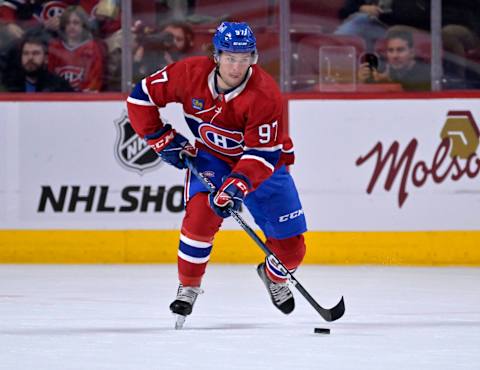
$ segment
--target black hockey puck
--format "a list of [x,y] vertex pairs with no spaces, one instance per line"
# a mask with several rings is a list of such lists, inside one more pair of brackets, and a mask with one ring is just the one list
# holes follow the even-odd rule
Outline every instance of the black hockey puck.
[[316,327],[318,328],[314,328],[314,333],[319,334],[330,334],[330,329],[326,328],[320,328]]

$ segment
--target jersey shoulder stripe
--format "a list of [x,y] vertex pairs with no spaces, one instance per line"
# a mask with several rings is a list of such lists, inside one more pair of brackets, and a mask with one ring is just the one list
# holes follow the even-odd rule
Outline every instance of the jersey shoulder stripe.
[[128,98],[127,101],[134,104],[146,106],[154,106],[154,105],[151,100],[145,85],[145,80],[142,80],[142,81],[136,84],[132,92]]

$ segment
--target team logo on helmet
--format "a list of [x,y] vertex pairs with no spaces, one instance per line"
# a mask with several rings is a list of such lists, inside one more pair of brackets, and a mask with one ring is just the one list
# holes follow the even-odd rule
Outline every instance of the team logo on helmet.
[[256,39],[251,29],[247,23],[223,22],[217,29],[213,37],[213,42],[216,52],[222,51],[235,52],[256,52]]
[[227,26],[225,22],[224,22],[220,24],[217,29],[220,33],[222,33],[226,30]]
[[127,169],[141,174],[152,169],[161,163],[161,158],[147,145],[145,141],[136,134],[131,125],[126,111],[123,111],[121,117],[114,121],[117,131],[117,135],[114,152],[116,160],[120,163],[121,166]]
[[202,123],[198,128],[198,133],[200,138],[205,145],[211,149],[221,154],[228,156],[239,156],[243,154],[243,133],[236,131],[231,131],[219,128],[208,123]]

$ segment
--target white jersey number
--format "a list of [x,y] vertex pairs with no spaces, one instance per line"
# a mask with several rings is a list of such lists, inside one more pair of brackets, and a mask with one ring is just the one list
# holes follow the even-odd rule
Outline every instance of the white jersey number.
[[152,84],[162,83],[168,81],[167,71],[166,73],[165,69],[168,67],[165,67],[151,75],[152,77],[157,75],[160,74],[160,78],[158,78],[154,80],[152,80],[151,84],[154,85]]
[[274,121],[273,123],[260,125],[258,129],[260,138],[259,141],[262,144],[266,144],[272,141],[272,134],[273,136],[273,142],[275,142],[277,138],[277,135],[278,121]]

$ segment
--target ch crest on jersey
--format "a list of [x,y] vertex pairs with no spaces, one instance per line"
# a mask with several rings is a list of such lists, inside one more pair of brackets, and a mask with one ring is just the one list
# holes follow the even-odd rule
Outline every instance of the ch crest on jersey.
[[82,67],[68,65],[66,66],[60,67],[55,69],[55,72],[65,79],[70,82],[70,85],[74,88],[75,88],[79,87],[84,77],[84,68]]
[[215,126],[209,123],[201,123],[198,128],[198,134],[203,143],[212,150],[227,156],[239,156],[243,154],[243,133],[236,131],[226,130]]
[[114,153],[115,153],[115,157],[122,167],[140,174],[152,169],[161,163],[161,158],[147,145],[145,141],[136,134],[131,125],[126,111],[123,111],[121,117],[114,121],[117,131],[117,135]]

